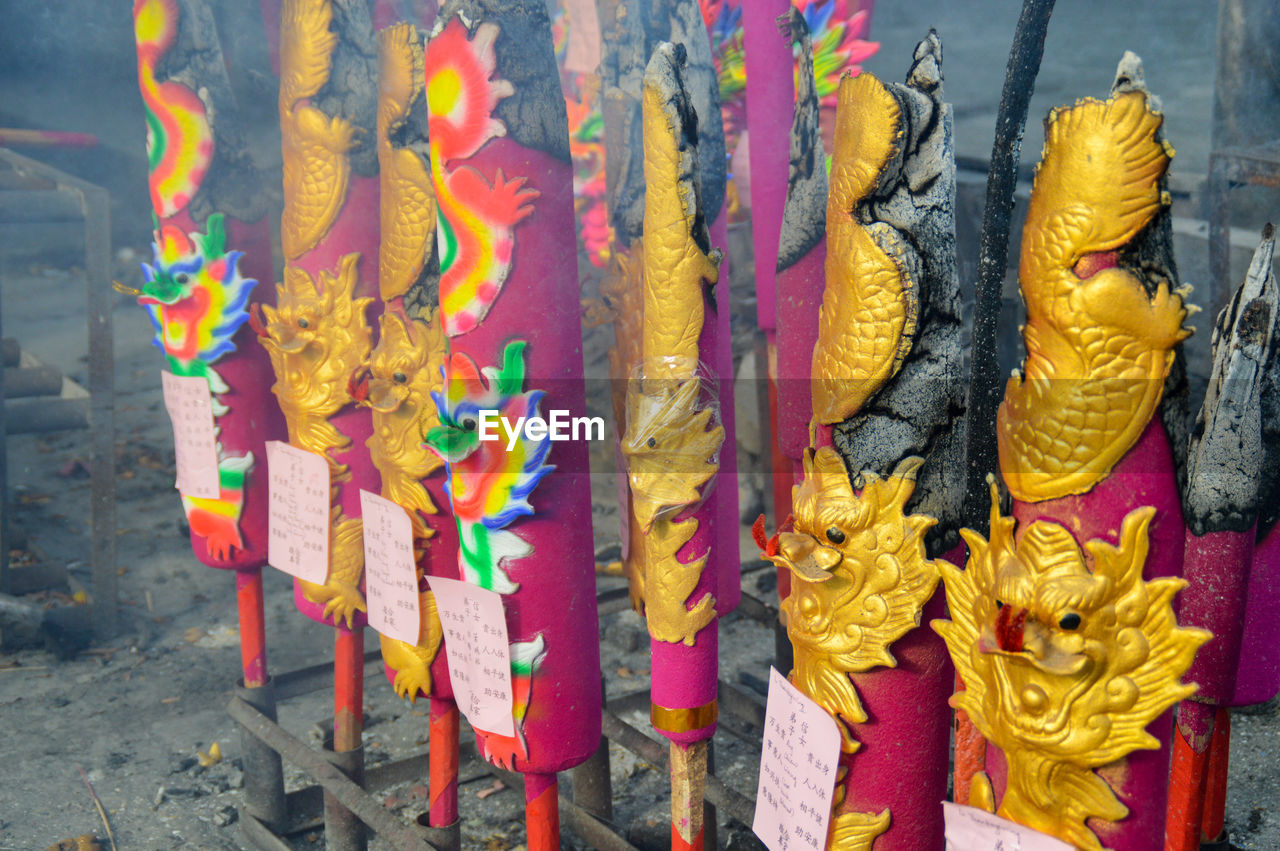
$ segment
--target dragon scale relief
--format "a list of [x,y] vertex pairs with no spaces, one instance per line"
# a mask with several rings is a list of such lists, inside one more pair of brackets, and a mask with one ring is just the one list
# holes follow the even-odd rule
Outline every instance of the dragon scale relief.
[[284,0],[281,15],[280,85],[279,110],[281,116],[284,205],[281,226],[281,236],[285,259],[293,261],[314,247],[327,235],[345,202],[351,170],[348,154],[357,144],[357,129],[347,118],[327,115],[309,101],[328,84],[339,36],[330,30],[333,19],[332,0]]
[[1006,483],[1016,499],[1034,502],[1086,492],[1106,476],[1137,441],[1159,405],[1176,346],[1192,332],[1182,325],[1189,311],[1182,301],[1190,290],[1160,280],[1151,292],[1130,267],[1125,251],[1170,200],[1160,185],[1173,150],[1156,136],[1163,119],[1152,108],[1145,90],[1119,92],[1105,101],[1086,99],[1049,115],[1044,158],[1037,171],[1025,225],[1019,276],[1027,311],[1025,365],[1009,380],[996,422],[1000,465]]

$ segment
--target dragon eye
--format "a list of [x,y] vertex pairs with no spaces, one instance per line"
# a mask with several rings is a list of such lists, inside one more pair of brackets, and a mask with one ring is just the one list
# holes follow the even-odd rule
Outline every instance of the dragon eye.
[[1069,613],[1060,620],[1059,625],[1062,629],[1069,630],[1076,630],[1081,624],[1082,620],[1080,615],[1076,613]]
[[846,536],[844,532],[838,528],[833,526],[826,530],[825,535],[830,542],[837,545],[841,544],[846,540]]
[[656,438],[650,437],[647,441],[647,446],[651,449],[656,447]]
[[180,273],[176,278],[177,283],[185,285],[189,282],[190,278],[188,274],[184,273]]
[[309,328],[309,321],[305,318],[299,318],[297,321],[298,326],[303,329]]
[[477,421],[474,418],[468,417],[463,419],[461,423],[464,429],[468,431],[474,431],[477,425]]
[[998,610],[1003,608],[1005,604],[1001,601],[997,599],[996,602],[996,606]]
[[397,383],[404,384],[407,380],[407,376],[402,372],[398,371],[393,374],[393,380]]

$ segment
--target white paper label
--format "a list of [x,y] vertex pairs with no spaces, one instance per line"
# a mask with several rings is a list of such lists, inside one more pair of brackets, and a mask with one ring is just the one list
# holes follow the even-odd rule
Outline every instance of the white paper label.
[[950,802],[943,802],[945,825],[946,851],[1073,851],[1074,846],[1020,824],[1006,820],[983,810]]
[[498,735],[514,736],[514,729],[510,650],[504,609],[501,595],[465,581],[430,576],[426,577],[434,594],[444,633],[444,643],[451,681],[457,705],[474,728]]
[[764,736],[753,831],[771,851],[820,850],[825,848],[840,749],[840,733],[833,718],[822,708],[789,683],[777,670],[771,667]]
[[176,486],[182,494],[189,497],[217,499],[220,493],[216,435],[211,395],[207,378],[199,376],[177,376],[162,370],[162,389],[165,403],[173,428],[177,478]]
[[362,489],[360,493],[363,525],[366,594],[369,626],[390,638],[416,645],[420,635],[420,601],[416,568],[413,553],[412,526],[409,516],[401,506],[379,495]]
[[323,583],[327,577],[329,556],[330,469],[328,461],[321,455],[300,449],[282,441],[266,441],[269,480],[269,526],[268,561],[270,565],[305,581],[318,584]]

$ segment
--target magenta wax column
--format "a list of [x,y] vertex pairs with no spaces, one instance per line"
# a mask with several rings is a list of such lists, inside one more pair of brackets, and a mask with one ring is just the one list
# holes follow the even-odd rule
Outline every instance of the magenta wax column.
[[503,595],[512,654],[515,736],[478,731],[479,748],[486,760],[524,773],[531,793],[527,809],[531,848],[558,847],[553,774],[583,762],[597,749],[601,734],[599,654],[587,444],[584,439],[552,440],[545,431],[518,431],[512,440],[480,441],[476,435],[476,411],[497,410],[508,424],[520,417],[584,416],[585,405],[570,161],[566,115],[553,55],[549,23],[543,5],[456,1],[443,7],[426,50],[426,69],[432,175],[439,206],[440,306],[450,354],[439,404],[441,425],[426,438],[449,464],[450,494],[460,536],[459,566],[464,579]]

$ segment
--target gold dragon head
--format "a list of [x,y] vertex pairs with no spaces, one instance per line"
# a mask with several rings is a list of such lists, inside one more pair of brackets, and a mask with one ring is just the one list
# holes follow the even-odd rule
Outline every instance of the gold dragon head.
[[718,452],[724,440],[724,427],[711,421],[716,409],[701,398],[708,382],[696,375],[690,378],[631,378],[627,393],[627,430],[621,446],[627,462],[635,517],[643,534],[648,534],[657,518],[701,502],[700,490],[718,470]]
[[322,361],[331,353],[345,358],[348,351],[362,349],[361,360],[368,354],[370,334],[364,311],[372,298],[353,298],[357,277],[358,253],[343,256],[337,275],[321,271],[318,285],[306,271],[294,266],[286,266],[282,284],[277,286],[278,302],[276,307],[261,306],[266,325],[259,324],[259,332],[267,349],[276,354],[306,356],[308,360]]
[[1174,577],[1143,581],[1142,574],[1149,548],[1148,528],[1156,509],[1147,506],[1133,510],[1122,521],[1118,547],[1096,538],[1080,548],[1066,527],[1046,520],[1034,521],[1015,542],[1015,519],[1000,515],[993,484],[990,541],[970,529],[961,531],[970,551],[967,570],[944,566],[943,577],[953,621],[934,621],[967,688],[952,697],[953,706],[967,712],[983,735],[1008,751],[1037,752],[1053,760],[1090,768],[1108,764],[1137,749],[1155,749],[1159,742],[1144,729],[1169,706],[1192,695],[1197,687],[1179,682],[1208,632],[1178,628],[1171,599],[1187,583]]
[[794,491],[794,527],[780,533],[766,551],[766,559],[793,572],[792,594],[788,599],[788,627],[794,642],[837,655],[836,666],[845,671],[866,670],[877,665],[894,665],[888,646],[919,623],[920,608],[932,595],[939,579],[937,564],[926,557],[924,534],[937,521],[925,515],[907,514],[903,510],[915,487],[915,476],[923,462],[920,457],[905,458],[885,480],[870,472],[861,473],[859,491],[855,491],[842,460],[832,447],[807,450],[803,460],[804,480]]
[[362,389],[365,402],[378,414],[389,415],[401,410],[419,416],[419,435],[437,424],[436,408],[431,398],[431,391],[440,389],[443,383],[443,367],[445,351],[445,340],[441,324],[433,319],[429,322],[410,319],[389,310],[381,316],[379,341],[369,360],[367,385]]

